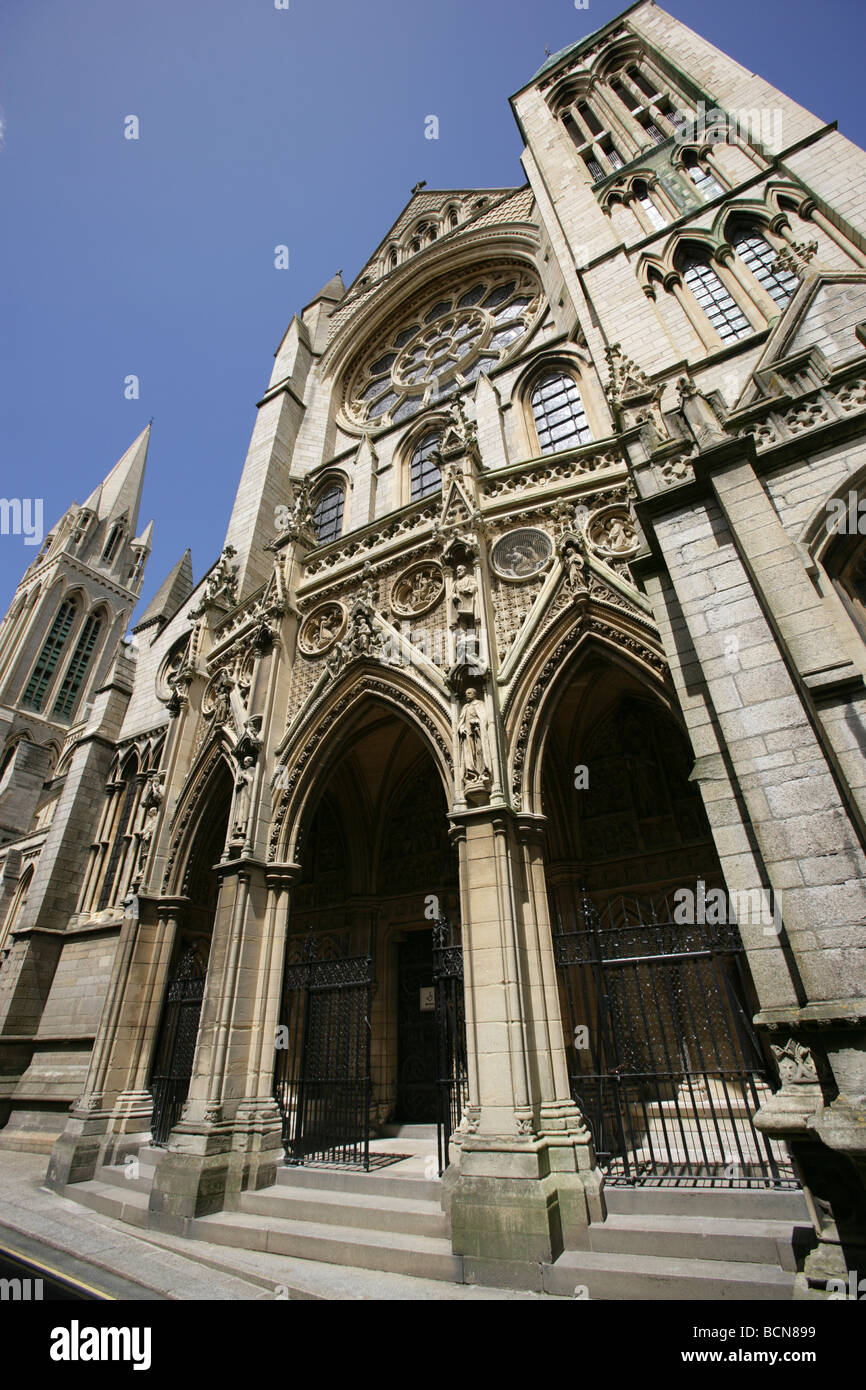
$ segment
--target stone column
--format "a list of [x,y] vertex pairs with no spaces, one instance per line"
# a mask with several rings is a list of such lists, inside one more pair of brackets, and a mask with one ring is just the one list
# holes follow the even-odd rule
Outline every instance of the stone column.
[[[775,910],[772,924],[739,920],[761,1007],[755,1021],[769,1032],[780,1052],[805,1046],[816,1064],[808,1093],[798,1080],[795,1107],[776,1100],[756,1120],[773,1134],[790,1136],[824,1194],[833,1191],[848,1217],[848,1242],[865,1246],[862,1216],[854,1216],[849,1189],[866,1157],[866,965],[861,924],[866,914],[866,859],[861,812],[834,748],[829,710],[856,687],[856,673],[796,550],[754,471],[754,445],[740,439],[712,446],[694,460],[696,481],[684,498],[680,488],[645,498],[637,510],[670,576],[670,586],[657,570],[647,581],[675,679],[687,689],[691,705],[684,705],[698,759],[696,767],[729,889],[770,890]],[[828,1178],[829,1149],[853,1162],[847,1180],[839,1168]],[[740,866],[753,864],[754,882],[744,885]],[[781,1108],[795,1116],[788,1128],[781,1124]],[[813,1102],[810,1115],[803,1114],[804,1098]]]
[[46,1180],[49,1186],[60,1189],[70,1183],[91,1180],[100,1164],[115,1162],[126,1152],[133,1152],[149,1141],[152,1103],[148,1082],[183,900],[139,899],[139,917],[125,916],[84,1091],[71,1110],[66,1126],[54,1147]]
[[483,807],[453,814],[460,850],[461,901],[470,1097],[466,1115],[457,1133],[452,1166],[444,1176],[455,1252],[464,1256],[467,1280],[505,1286],[531,1280],[540,1288],[540,1264],[586,1243],[588,1221],[602,1218],[601,1183],[588,1133],[569,1094],[537,826],[504,810]]
[[271,1088],[278,1005],[288,908],[287,882],[256,860],[225,861],[219,868],[221,882],[190,1089],[181,1119],[171,1132],[164,1158],[156,1172],[150,1199],[151,1221],[161,1229],[183,1231],[189,1219],[225,1208],[240,1191],[273,1184],[282,1154],[281,1121]]

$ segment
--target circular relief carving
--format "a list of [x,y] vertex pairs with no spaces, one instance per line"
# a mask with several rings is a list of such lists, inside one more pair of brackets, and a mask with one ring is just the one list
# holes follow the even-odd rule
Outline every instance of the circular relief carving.
[[429,611],[440,601],[444,593],[444,580],[440,565],[429,562],[415,564],[396,579],[391,592],[391,603],[393,610],[398,616],[411,617],[420,615]]
[[516,581],[528,579],[541,571],[548,564],[553,552],[552,539],[543,531],[532,528],[520,528],[499,539],[493,548],[492,561],[494,569],[500,577]]
[[156,680],[156,690],[157,698],[164,703],[172,697],[173,691],[172,681],[181,667],[187,651],[189,641],[188,637],[184,637],[179,643],[175,644],[163,662],[158,672]]
[[608,509],[595,515],[590,521],[587,528],[587,535],[591,546],[602,558],[620,558],[632,554],[637,550],[639,542],[635,526],[629,514],[624,508]]
[[300,650],[308,656],[318,656],[329,650],[342,635],[346,624],[346,612],[342,605],[337,603],[328,603],[313,611],[302,623],[298,639]]

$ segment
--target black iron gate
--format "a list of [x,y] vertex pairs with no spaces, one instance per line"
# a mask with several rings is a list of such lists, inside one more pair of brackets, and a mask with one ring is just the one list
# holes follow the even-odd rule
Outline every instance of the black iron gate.
[[152,1143],[157,1146],[165,1146],[172,1129],[179,1119],[188,1094],[192,1073],[207,967],[206,959],[199,944],[195,942],[184,951],[170,980],[161,1021],[150,1085],[153,1101],[152,1124]]
[[[751,1022],[742,942],[736,922],[701,920],[714,914],[697,911],[698,921],[685,922],[673,895],[656,899],[618,896],[598,907],[584,891],[566,900],[561,890],[551,896],[555,960],[564,1004],[572,1092],[591,1130],[599,1164],[614,1184],[719,1182],[735,1186],[797,1186],[786,1150],[756,1131],[751,1119],[768,1081],[759,1041]],[[701,884],[692,900],[702,903]]]
[[433,925],[433,979],[434,983],[437,1053],[437,1124],[439,1172],[443,1173],[448,1161],[448,1146],[451,1135],[460,1122],[468,1097],[468,1075],[465,1018],[463,958],[460,928],[453,926],[444,918],[439,918]]
[[373,982],[373,954],[321,959],[322,941],[311,934],[304,942],[302,961],[286,965],[274,1077],[275,1097],[282,1116],[282,1137],[288,1163],[330,1162],[368,1168],[371,1089],[370,1058],[370,1020]]

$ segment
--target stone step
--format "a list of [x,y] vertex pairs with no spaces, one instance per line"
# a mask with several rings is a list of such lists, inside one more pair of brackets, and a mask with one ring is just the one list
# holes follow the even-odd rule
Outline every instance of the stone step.
[[[776,1266],[715,1260],[690,1259],[591,1251],[566,1251],[555,1263],[542,1266],[543,1286],[546,1292],[566,1297],[586,1297],[600,1300],[787,1301],[793,1298],[794,1274],[780,1269]],[[586,1290],[586,1294],[576,1293],[576,1289]]]
[[589,1226],[589,1242],[591,1250],[601,1252],[766,1265],[777,1265],[786,1270],[796,1270],[796,1260],[792,1242],[794,1229],[789,1221],[756,1221],[740,1218],[704,1216],[638,1215],[609,1214],[606,1221]]
[[380,1132],[383,1137],[427,1141],[435,1148],[437,1141],[437,1126],[428,1124],[387,1124],[380,1127]]
[[213,1243],[341,1265],[462,1283],[463,1279],[462,1260],[453,1254],[449,1239],[429,1237],[349,1226],[323,1225],[243,1212],[224,1212],[194,1219],[190,1224],[189,1236]]
[[138,1190],[130,1183],[120,1186],[114,1183],[105,1183],[98,1179],[74,1185],[74,1200],[100,1213],[139,1227],[146,1227],[148,1223],[149,1203],[149,1191]]
[[438,1202],[411,1197],[388,1197],[327,1189],[272,1187],[255,1192],[247,1191],[239,1199],[238,1210],[248,1213],[310,1223],[356,1227],[424,1236],[448,1237],[448,1225],[446,1216]]
[[605,1184],[604,1196],[608,1212],[619,1215],[632,1214],[653,1215],[657,1214],[738,1217],[754,1220],[787,1220],[793,1223],[811,1224],[804,1194],[799,1190],[656,1186],[645,1185],[633,1187]]
[[276,1185],[282,1187],[303,1187],[389,1197],[410,1197],[438,1202],[441,1192],[441,1181],[437,1178],[429,1179],[411,1174],[398,1176],[390,1174],[387,1168],[381,1172],[352,1171],[334,1168],[305,1166],[294,1167],[289,1165],[278,1168]]

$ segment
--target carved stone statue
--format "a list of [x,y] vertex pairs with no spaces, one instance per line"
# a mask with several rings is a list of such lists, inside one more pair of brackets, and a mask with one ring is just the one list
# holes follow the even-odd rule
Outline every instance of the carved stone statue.
[[229,545],[224,548],[219,560],[207,580],[203,600],[204,605],[219,603],[232,608],[236,602],[237,588],[237,567],[230,562],[237,552],[233,546]]
[[461,564],[456,567],[452,601],[455,611],[455,620],[458,625],[476,627],[478,620],[477,585],[474,575],[469,572],[466,565]]
[[211,691],[211,697],[214,725],[216,727],[221,727],[229,722],[231,714],[231,697],[232,683],[225,670],[221,668],[216,674]]
[[464,790],[467,794],[487,790],[491,780],[490,758],[487,735],[487,716],[484,704],[473,687],[468,687],[458,722],[459,764]]
[[255,760],[253,756],[248,754],[243,760],[243,765],[235,783],[236,796],[235,801],[234,815],[233,838],[242,840],[246,835],[251,803],[252,785],[255,775]]
[[600,524],[595,540],[598,544],[617,554],[625,554],[635,549],[637,542],[637,536],[634,526],[628,517],[621,517],[614,515]]
[[588,592],[586,569],[586,562],[580,540],[574,535],[566,535],[562,541],[560,549],[566,584],[574,595]]

